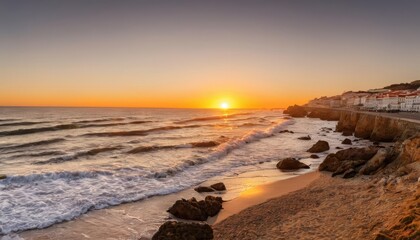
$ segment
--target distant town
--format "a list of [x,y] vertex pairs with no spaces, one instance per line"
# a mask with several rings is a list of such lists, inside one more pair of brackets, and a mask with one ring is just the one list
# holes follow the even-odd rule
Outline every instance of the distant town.
[[420,112],[420,80],[417,80],[410,83],[395,84],[379,89],[372,89],[365,91],[349,91],[337,96],[315,98],[307,103],[306,106],[310,107],[331,108],[348,108],[368,111],[389,112]]

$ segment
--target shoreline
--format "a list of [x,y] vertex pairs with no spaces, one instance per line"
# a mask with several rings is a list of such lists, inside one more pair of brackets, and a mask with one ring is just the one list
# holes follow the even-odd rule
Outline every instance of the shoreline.
[[221,222],[231,216],[237,214],[242,211],[250,207],[258,205],[271,199],[279,197],[304,188],[306,187],[318,178],[319,178],[320,174],[318,171],[313,171],[294,177],[280,180],[266,184],[258,185],[243,192],[237,197],[227,202],[223,203],[223,209],[215,216],[208,219],[207,222],[212,225],[217,224]]

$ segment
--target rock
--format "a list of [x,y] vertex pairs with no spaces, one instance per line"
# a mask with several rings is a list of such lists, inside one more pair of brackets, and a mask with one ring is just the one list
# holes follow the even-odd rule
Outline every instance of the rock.
[[353,134],[353,132],[349,131],[343,131],[342,134],[344,136],[352,136]]
[[345,172],[344,173],[342,178],[346,179],[350,178],[353,178],[357,173],[357,171],[356,171],[352,168],[350,169]]
[[203,192],[214,192],[214,189],[210,187],[203,186],[199,186],[199,187],[194,188],[194,190],[200,193]]
[[388,151],[385,149],[379,149],[375,155],[361,168],[359,172],[362,174],[367,175],[368,175],[374,172],[384,165],[384,163],[388,155]]
[[296,105],[292,106],[290,106],[282,113],[290,115],[292,117],[298,118],[303,117],[305,117],[307,114],[307,112],[303,107]]
[[352,141],[349,139],[348,138],[344,139],[341,143],[347,145],[352,145]]
[[305,164],[300,162],[294,158],[286,158],[281,160],[277,163],[276,167],[281,170],[294,170],[298,169],[303,168],[309,169],[310,167],[309,166]]
[[336,149],[344,149],[342,147],[338,147],[337,145]]
[[314,159],[318,159],[319,157],[319,156],[315,154],[312,154],[311,153],[310,158]]
[[6,179],[8,177],[6,175],[2,174],[0,174],[0,181],[2,179]]
[[311,138],[309,135],[307,136],[300,137],[297,139],[302,140],[311,140]]
[[378,233],[375,238],[375,240],[393,240],[393,238],[383,233]]
[[204,220],[206,220],[208,216],[200,207],[196,199],[194,198],[189,199],[191,200],[184,200],[186,199],[178,200],[176,201],[174,205],[170,208],[169,207],[168,212],[175,216],[179,218],[190,220],[206,221]]
[[293,134],[295,132],[287,130],[283,130],[278,133],[289,133]]
[[326,151],[330,149],[328,142],[320,140],[321,141],[319,141],[313,145],[310,149],[307,150],[307,152],[314,153],[318,153]]
[[376,141],[372,143],[375,147],[376,146],[381,145],[379,144],[381,143]]
[[224,184],[225,183],[220,182],[215,184],[214,184],[210,186],[212,188],[217,191],[222,191],[226,190],[226,188]]
[[348,170],[352,168],[356,169],[365,163],[373,157],[377,152],[379,148],[371,147],[365,147],[363,148],[351,148],[339,151],[335,153],[329,154],[321,164],[320,163],[319,170],[322,171],[327,171],[334,172],[333,176],[343,173]]
[[172,207],[168,209],[168,212],[177,217],[183,219],[192,220],[205,221],[209,216],[213,216],[217,214],[222,208],[222,203],[223,201],[221,197],[206,196],[205,200],[197,201],[194,197],[189,200],[182,199],[176,201]]
[[168,221],[161,225],[158,231],[153,235],[152,240],[182,240],[186,239],[197,240],[209,240],[213,239],[213,230],[208,224],[190,223],[172,221]]
[[325,159],[319,166],[319,171],[325,171],[334,172],[339,168],[341,164],[340,159],[337,158],[335,154],[329,154]]
[[221,197],[207,196],[206,197],[204,201],[199,201],[199,204],[201,208],[208,216],[212,217],[218,214],[219,212],[222,208],[222,203],[223,201]]

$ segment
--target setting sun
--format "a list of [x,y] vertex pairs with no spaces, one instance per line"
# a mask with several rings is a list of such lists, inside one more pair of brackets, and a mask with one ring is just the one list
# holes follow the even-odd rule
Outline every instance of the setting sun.
[[221,102],[220,108],[224,109],[228,109],[229,108],[229,104],[227,102],[223,102],[222,104]]

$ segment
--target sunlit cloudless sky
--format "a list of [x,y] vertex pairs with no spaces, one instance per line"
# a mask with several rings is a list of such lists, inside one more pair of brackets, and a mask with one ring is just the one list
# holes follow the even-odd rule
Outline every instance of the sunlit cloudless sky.
[[84,0],[58,1],[0,0],[0,106],[116,106],[139,107],[217,107],[222,102],[228,102],[233,107],[243,108],[266,107],[283,107],[295,103],[301,104],[314,97],[339,94],[347,90],[364,90],[401,82],[409,82],[420,78],[420,1],[414,1],[246,1],[132,1]]

